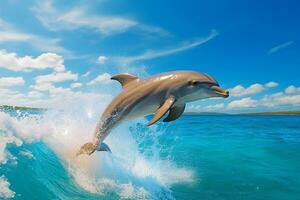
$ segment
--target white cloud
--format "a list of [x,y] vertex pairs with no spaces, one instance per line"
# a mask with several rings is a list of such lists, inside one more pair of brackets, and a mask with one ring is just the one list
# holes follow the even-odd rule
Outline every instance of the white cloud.
[[3,42],[23,42],[28,40],[31,39],[31,36],[26,34],[19,33],[6,31],[4,32],[5,31],[0,31],[0,43]]
[[90,71],[86,72],[86,73],[82,75],[82,77],[86,77],[90,75]]
[[289,94],[281,92],[269,95],[265,95],[260,101],[260,105],[262,106],[271,107],[290,106],[294,107],[300,105],[300,90],[298,94],[292,93],[294,94]]
[[10,184],[6,178],[2,175],[1,177],[0,175],[0,197],[3,198],[7,199],[9,198],[13,198],[15,196],[15,192],[10,189]]
[[31,85],[30,88],[34,90],[36,90],[42,92],[51,90],[51,89],[55,87],[50,83],[40,83],[42,84]]
[[225,108],[225,104],[223,103],[217,103],[219,104],[210,105],[206,106],[205,109],[210,111],[217,110],[224,108]]
[[42,94],[41,92],[48,92],[50,95],[55,96],[61,96],[61,95],[65,96],[72,95],[74,92],[70,89],[72,88],[56,87],[50,83],[39,83],[41,84],[32,85],[31,88],[34,91],[36,91]]
[[24,94],[18,92],[10,89],[4,88],[0,88],[0,105],[9,104],[10,104],[10,100],[13,99],[17,99],[21,100],[24,96]]
[[126,56],[116,57],[112,58],[117,62],[124,63],[129,63],[142,60],[147,60],[160,57],[166,56],[174,54],[194,48],[203,44],[209,41],[217,36],[219,34],[214,30],[213,29],[208,37],[200,38],[192,42],[185,42],[182,44],[176,47],[174,47],[162,50],[149,50],[139,55],[131,56]]
[[59,46],[60,41],[59,39],[51,38],[44,37],[33,34],[22,32],[18,30],[10,24],[0,18],[0,43],[15,42],[20,42],[28,44],[32,46],[36,49],[40,51],[46,52],[48,51],[57,53],[61,53],[67,55],[71,55],[71,52],[60,45]]
[[74,92],[70,89],[72,88],[56,87],[51,83],[47,82],[41,82],[43,83],[39,83],[35,85],[30,86],[32,87],[30,88],[34,90],[33,91],[43,92],[47,92],[51,95],[55,95],[53,96],[60,95],[66,95],[71,94]]
[[[197,103],[195,103],[187,104],[187,106],[185,110],[185,112],[223,112],[226,108],[226,104],[224,103],[220,103],[208,105],[202,105],[201,103],[205,101],[201,101]],[[210,102],[212,101],[210,100],[209,100]],[[212,103],[214,102],[213,100]]]
[[0,87],[8,87],[15,86],[24,85],[25,82],[23,78],[21,77],[3,77],[1,78],[0,79]]
[[103,74],[97,76],[96,78],[86,84],[89,85],[103,84],[107,84],[111,82],[111,75],[107,73],[103,73]]
[[71,88],[78,88],[82,86],[82,83],[80,83],[76,82],[78,83],[73,83],[71,84]]
[[108,34],[116,32],[120,32],[125,30],[137,24],[136,22],[131,20],[119,17],[111,16],[112,17],[104,16],[96,16],[90,15],[87,11],[80,7],[71,9],[72,10],[61,11],[55,8],[52,1],[48,0],[48,1],[39,2],[33,9],[36,14],[37,18],[41,21],[43,25],[49,29],[54,31],[63,30],[72,30],[80,28],[87,28],[94,29],[104,34]]
[[257,106],[257,101],[249,97],[245,98],[239,100],[235,100],[229,103],[227,106],[228,109],[239,109],[248,108],[252,108]]
[[[0,37],[0,42],[9,41],[22,41],[30,39],[31,35],[17,32],[15,31],[13,26],[7,22],[0,18],[0,35],[3,37]],[[11,34],[6,34],[9,33]]]
[[290,41],[283,43],[272,48],[268,51],[268,54],[273,54],[285,48],[286,48],[294,43],[294,41]]
[[31,91],[28,93],[28,97],[31,98],[41,98],[43,95],[43,93],[36,91]]
[[273,88],[278,86],[279,84],[277,82],[271,81],[267,83],[266,82],[265,87],[269,88]]
[[234,87],[229,89],[230,93],[230,97],[231,96],[235,97],[246,96],[259,93],[268,88],[273,88],[278,86],[279,84],[273,81],[271,81],[265,84],[261,84],[257,83],[253,84],[246,88],[244,86],[240,85],[238,85]]
[[54,53],[44,53],[34,58],[30,56],[18,57],[16,53],[10,53],[5,50],[0,50],[0,68],[3,68],[14,71],[29,71],[37,69],[52,69],[56,71],[64,71],[65,69],[64,62],[63,57]]
[[49,83],[56,82],[54,83],[68,81],[72,80],[75,81],[78,79],[78,74],[75,74],[70,71],[65,71],[67,72],[56,72],[51,74],[38,76],[35,79],[38,84],[45,83]]
[[264,95],[264,97],[260,99],[255,100],[249,97],[238,100],[235,100],[227,104],[227,109],[237,109],[254,108],[264,109],[269,108],[273,108],[277,109],[285,107],[285,109],[287,108],[291,109],[295,109],[299,108],[300,104],[300,87],[296,87],[292,85],[288,87],[282,92],[279,92],[267,95]]
[[99,64],[104,64],[107,60],[108,58],[105,56],[99,56],[98,59],[97,59]]
[[109,102],[111,100],[112,96],[108,94],[87,92],[75,92],[61,89],[59,92],[57,89],[57,92],[52,94],[48,99],[41,99],[37,100],[34,102],[28,102],[32,105],[43,107],[58,108],[64,108],[67,106],[74,105],[74,104],[78,105],[82,105],[82,102],[88,103],[89,102],[100,102],[101,104],[105,102]]
[[290,96],[283,96],[279,98],[277,98],[277,100],[278,104],[276,105],[299,105],[300,103],[300,95],[294,95]]
[[[68,106],[76,104],[77,105],[81,105],[83,101],[84,103],[93,102],[106,102],[110,101],[112,97],[110,94],[100,93],[99,92],[95,93],[92,92],[72,91],[71,88],[57,87],[50,83],[41,83],[43,84],[31,85],[31,90],[27,95],[14,91],[6,89],[0,89],[0,105],[28,106],[31,107],[56,108],[56,109],[60,108],[64,109]],[[1,151],[0,154],[1,157]]]
[[51,95],[55,96],[60,95],[65,96],[72,95],[74,92],[69,88],[58,87],[54,87],[50,89],[49,92]]
[[285,90],[285,93],[290,94],[294,94],[300,92],[300,87],[298,87],[298,88],[293,85],[288,86]]
[[247,88],[243,87],[242,85],[238,85],[233,88],[229,89],[231,97],[232,96],[244,96],[258,93],[264,90],[264,86],[260,84],[256,83],[251,85]]
[[44,26],[50,30],[54,31],[67,30],[72,30],[76,29],[83,28],[94,30],[100,32],[101,34],[108,35],[119,33],[126,31],[132,28],[135,28],[145,32],[151,33],[166,34],[167,32],[160,28],[146,25],[140,23],[135,20],[124,17],[119,16],[107,15],[94,15],[87,9],[87,5],[78,6],[73,8],[69,10],[60,10],[54,7],[52,0],[45,0],[35,5],[32,9],[38,19]]
[[16,31],[14,27],[2,19],[0,17],[0,43],[5,42],[23,42],[29,40],[33,37],[33,35],[20,32]]
[[185,109],[184,112],[196,112],[200,111],[201,106],[196,104],[190,103],[192,104],[187,104]]

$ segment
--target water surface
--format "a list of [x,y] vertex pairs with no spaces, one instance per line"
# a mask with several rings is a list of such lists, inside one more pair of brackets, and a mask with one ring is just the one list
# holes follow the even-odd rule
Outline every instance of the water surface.
[[[247,199],[252,200],[259,199],[300,200],[300,116],[184,116],[172,123],[160,123],[153,127],[148,128],[144,119],[128,123],[114,130],[107,140],[113,154],[98,152],[92,158],[91,167],[88,172],[78,170],[60,149],[69,148],[70,144],[65,142],[66,138],[74,143],[72,139],[67,137],[69,132],[74,135],[79,134],[75,131],[83,128],[82,132],[92,129],[95,121],[81,121],[75,117],[70,118],[63,116],[64,122],[56,123],[54,118],[27,120],[32,117],[21,116],[20,120],[2,113],[0,117],[0,133],[2,149],[0,159],[1,163],[0,167],[1,181],[9,184],[10,196],[16,199],[188,199],[219,200]],[[64,139],[60,134],[67,135]],[[86,178],[85,173],[90,173]]]

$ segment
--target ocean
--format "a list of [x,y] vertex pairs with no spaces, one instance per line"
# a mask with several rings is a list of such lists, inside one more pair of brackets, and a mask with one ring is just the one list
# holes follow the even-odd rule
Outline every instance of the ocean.
[[296,200],[300,200],[300,116],[249,116],[231,115],[183,116],[174,122],[168,123],[160,122],[151,127],[146,126],[147,119],[140,119],[128,122],[113,130],[106,140],[112,152],[97,152],[90,156],[74,157],[73,155],[80,145],[89,140],[99,114],[84,110],[78,113],[75,109],[69,112],[60,111],[45,111],[41,112],[19,111],[0,112],[0,199],[40,200],[55,199],[164,199],[195,200]]

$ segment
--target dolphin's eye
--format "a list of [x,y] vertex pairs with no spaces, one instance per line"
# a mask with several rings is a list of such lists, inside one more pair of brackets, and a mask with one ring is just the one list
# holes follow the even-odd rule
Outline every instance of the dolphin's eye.
[[193,81],[189,81],[188,84],[188,85],[192,86],[195,86],[200,84],[200,82],[196,80],[191,80]]

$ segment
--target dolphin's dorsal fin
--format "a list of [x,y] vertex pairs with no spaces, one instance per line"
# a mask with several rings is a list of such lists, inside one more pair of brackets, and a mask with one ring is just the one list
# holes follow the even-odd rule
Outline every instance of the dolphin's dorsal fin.
[[171,96],[167,98],[162,106],[158,109],[153,117],[148,123],[147,125],[149,126],[153,124],[163,117],[164,114],[169,111],[169,110],[173,105],[175,102],[175,97],[173,96]]
[[162,121],[164,122],[168,122],[173,121],[180,117],[184,111],[185,107],[185,104],[181,104],[183,105],[177,105],[172,107],[169,112],[168,116]]
[[112,75],[111,80],[115,80],[119,81],[123,88],[128,84],[133,81],[138,80],[138,77],[133,75],[127,74],[119,74],[114,76],[113,77]]

